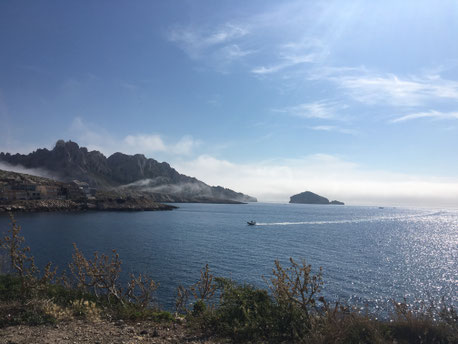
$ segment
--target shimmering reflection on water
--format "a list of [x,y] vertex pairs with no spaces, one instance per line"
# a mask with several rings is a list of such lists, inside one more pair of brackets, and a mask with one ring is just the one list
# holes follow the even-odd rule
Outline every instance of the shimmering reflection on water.
[[[198,278],[200,268],[207,262],[216,274],[264,287],[262,276],[270,274],[275,258],[286,264],[289,257],[297,259],[304,258],[315,267],[323,266],[325,285],[324,293],[327,298],[354,301],[374,308],[387,306],[391,299],[438,300],[443,296],[458,307],[458,211],[451,210],[405,209],[364,207],[291,205],[279,204],[219,205],[203,204],[180,204],[180,209],[170,212],[49,214],[21,214],[16,217],[39,263],[44,265],[49,259],[64,267],[71,257],[72,243],[76,242],[84,252],[110,252],[110,248],[116,248],[124,261],[124,271],[147,272],[160,282],[159,298],[163,306],[172,307],[176,287],[180,284],[189,285]],[[0,231],[7,228],[7,218],[0,217]],[[245,221],[255,219],[259,225],[247,226]]]

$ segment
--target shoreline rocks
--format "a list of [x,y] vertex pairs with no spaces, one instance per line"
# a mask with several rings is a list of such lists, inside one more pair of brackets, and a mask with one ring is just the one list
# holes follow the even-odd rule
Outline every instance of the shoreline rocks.
[[172,210],[178,208],[174,206],[155,202],[145,199],[133,199],[112,199],[98,200],[79,202],[71,200],[38,200],[16,201],[0,204],[0,213],[5,212],[55,212],[100,211],[151,211]]

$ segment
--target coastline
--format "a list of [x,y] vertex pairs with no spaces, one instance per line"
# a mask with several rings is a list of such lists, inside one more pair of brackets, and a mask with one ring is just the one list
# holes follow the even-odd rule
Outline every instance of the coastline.
[[38,200],[16,201],[4,204],[0,204],[0,213],[15,212],[67,212],[90,211],[124,211],[128,212],[133,211],[157,211],[172,210],[177,208],[176,206],[154,202],[144,198],[130,198],[120,199],[111,199],[87,201],[61,200]]

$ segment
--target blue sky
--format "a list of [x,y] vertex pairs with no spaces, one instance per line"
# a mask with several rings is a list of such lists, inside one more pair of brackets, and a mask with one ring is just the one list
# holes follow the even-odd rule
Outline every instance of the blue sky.
[[0,151],[25,153],[40,147],[51,148],[58,138],[71,139],[91,149],[97,149],[108,155],[116,151],[138,153],[170,163],[180,171],[214,185],[218,184],[257,196],[262,201],[287,201],[292,194],[309,190],[353,204],[434,205],[458,205],[458,3],[454,1],[197,1],[0,1]]

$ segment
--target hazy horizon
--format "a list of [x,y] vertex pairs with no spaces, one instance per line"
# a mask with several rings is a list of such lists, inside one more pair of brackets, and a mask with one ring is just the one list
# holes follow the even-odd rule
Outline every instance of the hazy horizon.
[[64,3],[48,0],[25,2],[7,0],[0,3],[0,44],[2,50],[0,72],[0,152],[25,153],[44,147],[51,149],[58,139],[72,140],[91,150],[99,150],[107,156],[117,151],[129,154],[137,153],[168,163],[180,173],[195,177],[210,185],[218,185],[257,197],[260,202],[288,202],[290,196],[307,190],[353,205],[458,207],[458,46],[456,42],[458,3],[454,1],[386,1],[379,3],[363,1],[225,1],[109,2],[105,1]]

